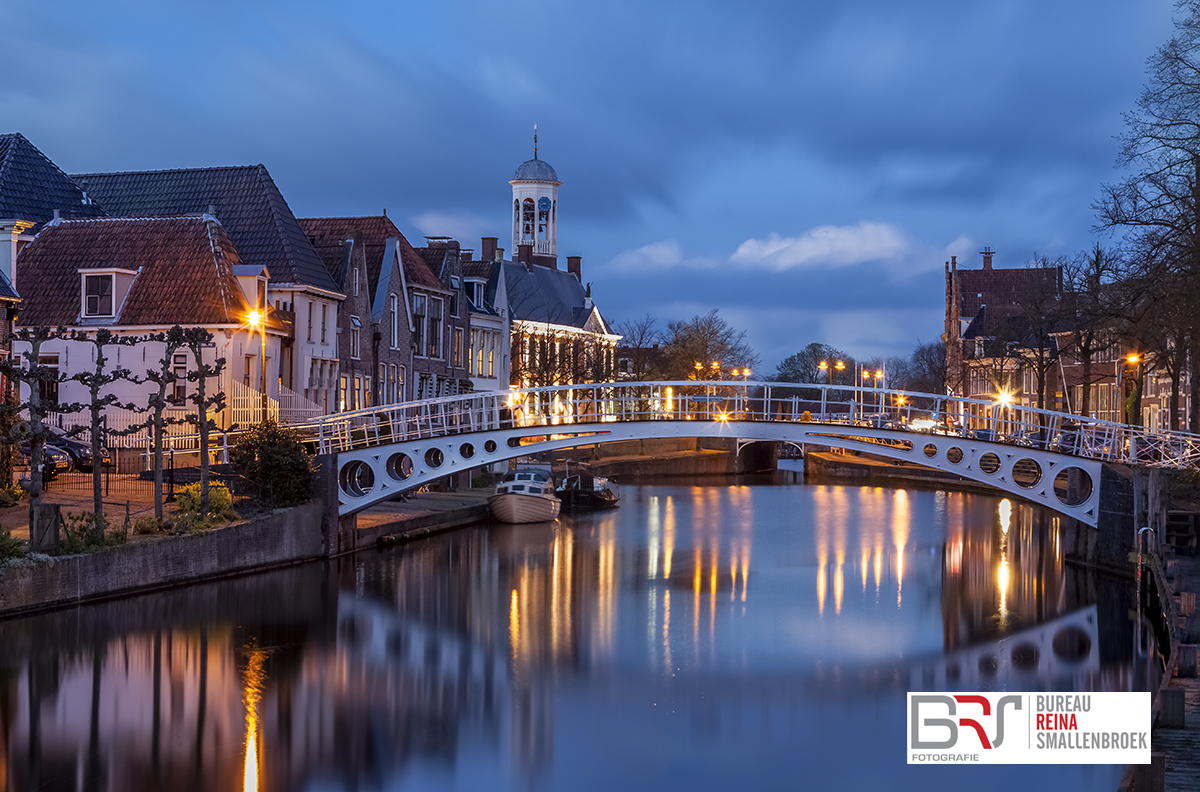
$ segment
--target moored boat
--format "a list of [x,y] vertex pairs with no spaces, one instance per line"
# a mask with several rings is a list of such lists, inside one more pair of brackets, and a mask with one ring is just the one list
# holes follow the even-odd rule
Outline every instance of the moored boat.
[[530,523],[551,521],[558,517],[562,504],[556,496],[548,472],[538,469],[520,469],[508,473],[497,487],[496,493],[487,500],[495,520],[508,523]]
[[562,508],[568,512],[591,511],[617,507],[620,495],[618,486],[609,479],[585,474],[577,474],[566,478],[555,492],[562,503]]

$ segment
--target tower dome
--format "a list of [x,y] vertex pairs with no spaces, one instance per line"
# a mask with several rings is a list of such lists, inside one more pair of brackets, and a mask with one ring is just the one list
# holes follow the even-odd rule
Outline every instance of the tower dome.
[[537,181],[561,184],[553,167],[546,162],[539,159],[535,157],[522,163],[517,169],[511,181]]

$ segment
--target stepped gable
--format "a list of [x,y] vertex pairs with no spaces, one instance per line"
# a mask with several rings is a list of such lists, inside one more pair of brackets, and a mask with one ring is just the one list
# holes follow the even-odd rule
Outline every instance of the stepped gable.
[[241,262],[238,251],[220,223],[200,217],[116,218],[59,221],[47,225],[18,257],[18,279],[26,294],[19,319],[22,326],[80,325],[81,302],[81,269],[117,268],[137,271],[124,300],[118,302],[116,319],[110,323],[90,320],[86,323],[108,326],[185,325],[238,325],[249,308],[231,270]]
[[102,216],[106,213],[65,173],[20,133],[0,134],[0,219],[21,219],[40,225],[51,220],[56,209],[65,218]]
[[205,213],[211,207],[246,264],[268,267],[272,287],[289,284],[304,285],[341,294],[265,167],[260,165],[152,171],[76,174],[72,178],[111,214],[135,217],[164,217]]

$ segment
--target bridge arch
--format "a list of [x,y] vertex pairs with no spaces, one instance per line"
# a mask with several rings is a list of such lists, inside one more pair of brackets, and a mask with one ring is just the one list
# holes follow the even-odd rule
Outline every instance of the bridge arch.
[[812,444],[870,453],[948,472],[1034,502],[1096,527],[1103,462],[1175,468],[1189,467],[1200,461],[1200,436],[1147,429],[994,401],[856,387],[790,383],[677,381],[571,385],[449,397],[323,417],[305,426],[322,452],[337,454],[341,514],[352,514],[388,498],[457,472],[534,453],[636,439],[721,437],[738,440]]

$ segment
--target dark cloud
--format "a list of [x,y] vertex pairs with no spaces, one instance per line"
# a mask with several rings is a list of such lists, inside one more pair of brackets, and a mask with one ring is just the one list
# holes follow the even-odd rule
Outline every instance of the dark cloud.
[[[0,0],[7,19],[20,19],[0,52],[0,128],[22,131],[69,172],[264,162],[299,215],[358,214],[386,209],[415,236],[439,227],[507,232],[508,178],[530,154],[532,123],[540,124],[542,153],[562,177],[561,254],[582,253],[605,309],[613,315],[672,315],[721,307],[746,318],[755,337],[774,348],[816,340],[837,343],[830,318],[873,309],[883,318],[877,346],[900,348],[940,333],[940,260],[955,239],[972,251],[988,243],[1019,263],[1036,251],[1061,254],[1092,244],[1090,203],[1112,172],[1121,112],[1131,108],[1144,76],[1144,59],[1169,35],[1172,1],[1008,0],[984,4],[941,1],[761,2],[734,6],[709,2],[493,2],[458,0],[432,4],[209,1],[201,4],[67,2],[31,7]],[[730,259],[746,240],[800,239],[819,227],[853,228],[864,222],[894,226],[909,242],[904,263],[919,274],[903,278],[896,260],[781,272],[731,270]],[[678,266],[631,274],[606,263],[669,240]],[[755,316],[791,317],[786,334]]]

